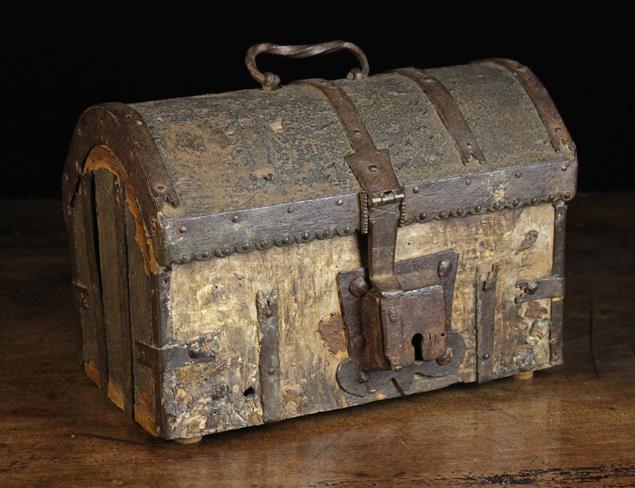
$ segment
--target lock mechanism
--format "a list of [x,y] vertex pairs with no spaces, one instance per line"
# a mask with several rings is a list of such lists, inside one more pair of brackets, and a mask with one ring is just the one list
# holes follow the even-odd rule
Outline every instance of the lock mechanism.
[[[455,370],[462,361],[465,347],[461,335],[451,331],[452,300],[459,255],[452,250],[399,262],[395,261],[397,236],[404,200],[387,151],[374,150],[361,161],[359,152],[347,157],[349,164],[366,165],[371,168],[381,168],[384,184],[389,184],[390,190],[376,192],[359,199],[362,205],[368,206],[359,213],[366,216],[368,255],[367,269],[362,268],[337,275],[344,320],[348,330],[350,358],[341,363],[337,373],[339,383],[345,391],[361,396],[376,393],[390,382],[402,395],[406,393],[415,373],[430,376],[443,376]],[[383,181],[375,180],[373,187]],[[370,159],[374,156],[379,156],[377,160]]]
[[339,365],[337,375],[340,386],[350,393],[361,396],[376,393],[387,383],[391,383],[404,395],[415,373],[431,376],[442,376],[456,369],[463,359],[464,345],[461,335],[450,331],[453,289],[458,257],[453,251],[396,263],[395,254],[398,228],[401,221],[405,195],[397,177],[388,150],[376,147],[365,124],[353,103],[341,86],[329,81],[314,79],[300,82],[319,91],[327,100],[340,120],[353,152],[344,157],[361,187],[360,209],[362,233],[367,233],[368,251],[368,267],[338,274],[338,284],[344,319],[348,329],[350,357]]
[[462,336],[451,329],[451,318],[454,287],[459,254],[451,250],[430,255],[396,262],[394,268],[394,276],[399,285],[396,293],[382,291],[369,284],[368,270],[360,268],[338,274],[337,280],[343,318],[346,326],[349,343],[349,357],[340,363],[337,372],[338,382],[344,390],[357,396],[364,396],[378,393],[387,388],[396,388],[401,395],[407,392],[414,375],[433,377],[445,376],[456,370],[463,361],[465,346]]

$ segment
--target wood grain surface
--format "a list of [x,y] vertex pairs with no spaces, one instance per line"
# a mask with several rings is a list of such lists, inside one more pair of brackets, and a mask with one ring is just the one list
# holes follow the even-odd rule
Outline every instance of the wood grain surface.
[[519,485],[560,487],[577,485],[635,486],[635,221],[632,216],[635,194],[580,195],[571,205],[567,241],[567,298],[565,302],[565,366],[539,372],[529,381],[505,379],[482,385],[457,385],[439,391],[212,436],[191,447],[152,438],[104,397],[81,370],[79,359],[79,324],[73,305],[67,247],[59,201],[0,201],[0,486],[268,486],[272,487],[475,486]]
[[[474,332],[475,302],[474,283],[478,268],[488,270],[495,266],[500,268],[495,304],[497,318],[492,351],[493,377],[511,376],[522,370],[543,369],[550,366],[548,332],[536,337],[531,334],[532,323],[539,319],[548,323],[550,300],[534,300],[518,306],[514,302],[517,280],[539,279],[550,275],[552,266],[554,211],[551,204],[528,207],[408,226],[399,230],[395,257],[399,261],[451,250],[458,253],[457,277],[453,292],[452,330],[461,334],[466,345],[465,357],[457,370],[439,378],[415,376],[403,392],[391,383],[364,397],[347,394],[336,381],[336,371],[340,362],[348,357],[346,335],[335,278],[339,272],[361,268],[358,235],[353,235],[285,247],[234,255],[227,258],[195,262],[175,266],[171,276],[170,323],[172,340],[187,342],[200,336],[213,335],[212,349],[218,353],[214,361],[192,364],[165,374],[162,397],[169,415],[165,435],[172,439],[204,435],[264,423],[262,408],[269,400],[261,391],[262,376],[258,372],[259,346],[267,340],[267,334],[259,330],[255,304],[256,294],[275,288],[279,291],[279,367],[277,391],[269,396],[280,397],[276,418],[284,419],[446,387],[452,383],[476,381],[476,340]],[[524,238],[533,231],[538,237],[530,248],[519,250]]]

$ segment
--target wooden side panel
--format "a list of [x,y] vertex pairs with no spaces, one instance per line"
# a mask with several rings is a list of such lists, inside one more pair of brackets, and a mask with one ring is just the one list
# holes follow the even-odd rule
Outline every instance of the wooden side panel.
[[[144,267],[144,258],[135,237],[136,231],[135,222],[130,210],[126,207],[126,228],[128,256],[128,279],[131,340],[134,354],[134,341],[141,341],[147,344],[154,344],[156,340],[153,331],[152,295],[150,278],[146,273]],[[143,428],[154,435],[158,435],[158,429],[155,382],[159,373],[152,370],[136,361],[133,362],[134,394],[134,418]]]
[[82,335],[82,360],[84,369],[88,377],[100,387],[107,388],[107,363],[103,325],[103,309],[101,293],[101,279],[99,267],[99,258],[96,229],[94,193],[94,184],[92,175],[83,175],[76,196],[72,217],[72,225],[73,285],[80,316]]
[[104,309],[104,318],[108,364],[108,396],[117,406],[132,416],[132,387],[131,348],[128,301],[127,256],[127,247],[125,233],[125,221],[123,192],[119,182],[109,171],[100,169],[94,172],[99,243],[100,266],[102,281],[102,293]]
[[[344,392],[338,385],[335,373],[340,361],[348,356],[345,330],[341,315],[336,283],[337,273],[361,266],[359,242],[355,235],[301,245],[236,255],[228,258],[175,266],[171,280],[170,325],[174,342],[187,341],[204,334],[213,334],[214,361],[187,366],[166,373],[162,393],[164,405],[169,406],[166,437],[187,437],[263,423],[262,404],[258,363],[263,336],[259,326],[256,304],[257,293],[278,289],[279,348],[280,374],[278,385],[281,404],[279,418],[287,418],[384,399],[385,395],[355,397]],[[551,204],[412,225],[399,229],[397,257],[401,260],[453,249],[459,254],[451,327],[462,334],[466,345],[465,359],[457,372],[441,378],[415,377],[406,394],[442,388],[452,383],[476,381],[475,284],[477,268],[491,269],[494,264],[499,268],[494,349],[494,376],[512,375],[519,370],[519,364],[534,369],[548,365],[548,346],[542,338],[529,338],[535,314],[548,319],[540,304],[517,306],[513,300],[518,279],[537,279],[549,274],[552,260],[553,210]],[[529,231],[537,231],[537,237],[531,245],[523,244]],[[390,396],[400,395],[396,389]]]
[[531,301],[520,304],[515,303],[515,298],[521,292],[515,283],[520,280],[534,280],[550,276],[552,272],[554,225],[554,210],[552,205],[542,205],[540,211],[524,211],[509,242],[509,251],[501,266],[497,288],[496,329],[494,335],[493,365],[494,377],[508,376],[523,371],[543,369],[551,366],[549,336],[551,313],[551,298]]

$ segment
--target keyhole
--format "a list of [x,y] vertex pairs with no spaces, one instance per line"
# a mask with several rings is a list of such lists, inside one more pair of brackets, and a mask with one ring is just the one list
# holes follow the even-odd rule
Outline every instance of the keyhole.
[[423,360],[422,353],[422,346],[423,338],[422,334],[418,333],[413,336],[412,341],[411,341],[414,348],[415,356],[415,361],[421,361]]

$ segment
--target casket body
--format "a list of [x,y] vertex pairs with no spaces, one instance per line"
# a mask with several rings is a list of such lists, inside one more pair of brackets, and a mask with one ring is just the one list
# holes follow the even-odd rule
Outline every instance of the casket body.
[[[170,439],[187,438],[442,388],[458,382],[481,382],[561,364],[564,281],[564,234],[566,203],[575,194],[577,165],[574,146],[547,93],[528,68],[509,60],[488,60],[467,65],[429,70],[406,69],[352,81],[307,80],[270,91],[252,90],[136,104],[105,104],[88,109],[77,124],[63,178],[65,214],[72,243],[74,289],[82,327],[82,362],[87,375],[122,409],[151,434]],[[398,212],[397,242],[391,244],[392,228],[381,219],[395,219]],[[399,187],[381,173],[392,167]]]

